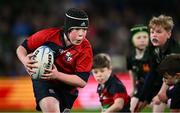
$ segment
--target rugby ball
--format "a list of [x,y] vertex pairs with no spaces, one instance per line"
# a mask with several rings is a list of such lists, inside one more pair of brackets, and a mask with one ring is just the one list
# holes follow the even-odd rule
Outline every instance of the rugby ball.
[[47,46],[42,46],[38,47],[33,53],[33,57],[32,58],[38,62],[36,64],[38,68],[33,68],[32,70],[36,72],[33,74],[32,75],[32,79],[40,79],[40,78],[45,71],[45,68],[50,69],[51,69],[54,62],[54,56],[53,52],[54,53],[52,49]]

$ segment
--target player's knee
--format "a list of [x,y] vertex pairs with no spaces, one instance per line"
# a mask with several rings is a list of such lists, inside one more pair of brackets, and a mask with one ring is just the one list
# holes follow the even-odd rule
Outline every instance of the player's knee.
[[59,106],[59,102],[56,98],[52,97],[46,97],[42,99],[39,103],[42,111],[45,112],[51,112],[55,113],[60,111]]

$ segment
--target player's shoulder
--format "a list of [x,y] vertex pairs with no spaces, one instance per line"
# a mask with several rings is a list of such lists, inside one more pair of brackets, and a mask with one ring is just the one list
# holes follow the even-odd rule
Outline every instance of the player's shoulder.
[[111,75],[110,80],[111,78],[111,88],[108,90],[112,93],[121,92],[125,92],[126,91],[125,87],[121,81],[117,76],[118,75],[115,74]]
[[110,76],[108,81],[112,82],[110,83],[116,85],[118,84],[122,85],[122,83],[120,79],[119,79],[117,74],[113,73],[114,74],[110,74],[112,75]]
[[85,38],[81,44],[81,47],[84,48],[92,48],[92,47],[89,41],[87,41],[89,40]]
[[42,29],[37,32],[39,34],[50,34],[55,33],[61,31],[61,29],[56,27],[51,27],[53,28],[48,28]]

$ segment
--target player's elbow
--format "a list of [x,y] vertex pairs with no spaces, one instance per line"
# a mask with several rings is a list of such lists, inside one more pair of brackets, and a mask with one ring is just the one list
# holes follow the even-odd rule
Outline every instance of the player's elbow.
[[121,103],[118,107],[117,105],[117,111],[119,111],[123,109],[123,105]]
[[116,111],[119,111],[123,109],[124,105],[124,100],[121,98],[117,99],[116,98],[114,105],[116,109]]
[[27,51],[23,46],[19,45],[21,46],[17,47],[16,52],[17,56],[18,55],[21,53],[27,54]]
[[20,51],[20,47],[21,49],[20,45],[16,50],[16,54],[18,55]]

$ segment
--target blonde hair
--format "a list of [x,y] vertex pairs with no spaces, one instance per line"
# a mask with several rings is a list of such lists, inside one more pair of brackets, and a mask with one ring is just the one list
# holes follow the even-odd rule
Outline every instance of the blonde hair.
[[174,23],[172,17],[164,15],[161,15],[157,17],[154,17],[150,20],[149,25],[149,27],[150,29],[156,27],[157,26],[161,26],[162,27],[167,31],[172,31],[173,27],[174,27]]

